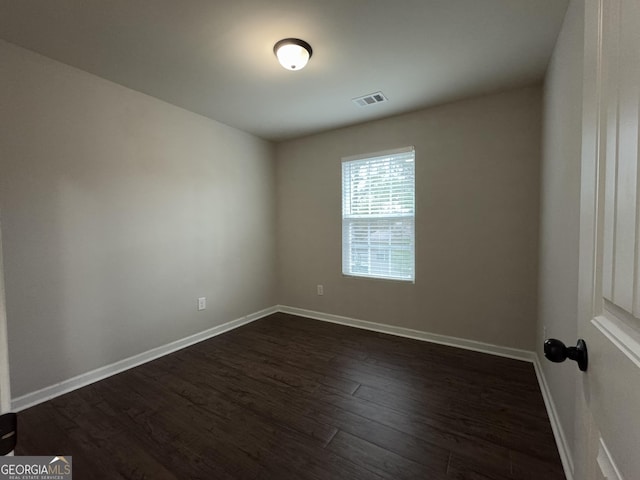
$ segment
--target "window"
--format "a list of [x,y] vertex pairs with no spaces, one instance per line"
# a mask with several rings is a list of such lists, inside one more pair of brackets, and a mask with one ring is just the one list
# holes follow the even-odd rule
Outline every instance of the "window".
[[413,146],[393,151],[343,158],[342,163],[342,270],[344,275],[408,281],[415,281],[415,152]]

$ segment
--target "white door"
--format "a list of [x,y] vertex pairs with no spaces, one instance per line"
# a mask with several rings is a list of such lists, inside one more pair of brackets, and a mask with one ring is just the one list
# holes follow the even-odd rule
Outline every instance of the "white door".
[[0,227],[0,414],[8,412],[11,407],[11,401],[9,375],[8,345],[7,332],[7,322],[5,296],[4,281],[2,247],[2,242],[1,225]]
[[576,480],[617,479],[640,480],[640,183],[639,179],[640,103],[640,0],[586,0],[582,172],[581,196],[580,275],[578,333],[586,341],[589,352],[589,369],[582,377],[577,400],[577,423]]

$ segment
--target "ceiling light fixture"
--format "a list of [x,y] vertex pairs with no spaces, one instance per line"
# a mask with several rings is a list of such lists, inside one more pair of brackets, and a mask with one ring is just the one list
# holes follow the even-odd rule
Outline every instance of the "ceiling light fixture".
[[280,63],[285,69],[292,70],[299,70],[304,68],[312,54],[312,48],[308,43],[302,40],[294,38],[287,38],[277,42],[274,46],[274,52]]

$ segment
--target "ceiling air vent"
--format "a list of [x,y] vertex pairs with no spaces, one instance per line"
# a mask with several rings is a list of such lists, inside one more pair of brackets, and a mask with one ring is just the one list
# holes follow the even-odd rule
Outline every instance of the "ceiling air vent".
[[355,104],[361,107],[364,107],[380,103],[387,102],[387,99],[381,91],[373,93],[364,96],[351,99]]

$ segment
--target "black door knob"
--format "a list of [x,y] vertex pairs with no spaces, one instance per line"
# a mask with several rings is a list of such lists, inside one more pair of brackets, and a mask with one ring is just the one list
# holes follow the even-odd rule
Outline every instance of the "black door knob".
[[559,363],[564,361],[568,358],[577,362],[580,370],[582,371],[586,371],[588,366],[588,357],[586,344],[583,339],[578,339],[576,347],[566,347],[564,343],[556,339],[547,339],[544,343],[544,353],[546,358],[553,362]]

